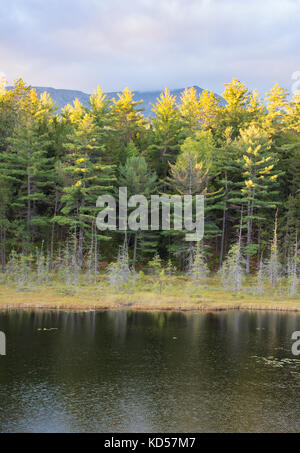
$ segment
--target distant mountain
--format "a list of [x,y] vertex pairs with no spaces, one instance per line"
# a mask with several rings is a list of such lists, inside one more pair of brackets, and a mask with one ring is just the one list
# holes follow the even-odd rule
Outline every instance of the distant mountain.
[[[57,89],[49,87],[31,87],[36,90],[39,95],[46,91],[56,103],[59,108],[63,108],[66,104],[72,104],[77,97],[81,103],[87,107],[90,95],[85,93],[81,91],[65,89]],[[152,108],[151,104],[155,104],[157,98],[161,95],[162,90],[158,90],[154,91],[134,91],[135,95],[134,99],[137,101],[144,100],[140,107],[145,109],[143,113],[146,117],[152,116]],[[179,101],[180,95],[184,91],[184,87],[179,89],[174,89],[170,90],[171,94],[176,96]],[[110,92],[106,93],[109,98],[117,98],[118,92]],[[198,94],[202,93],[203,89],[197,86],[194,86]],[[216,95],[221,101],[224,105],[225,100],[220,96]],[[8,89],[12,89],[9,86]]]

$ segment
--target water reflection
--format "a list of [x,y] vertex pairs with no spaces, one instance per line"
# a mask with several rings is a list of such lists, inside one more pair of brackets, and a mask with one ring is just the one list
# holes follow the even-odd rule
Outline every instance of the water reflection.
[[281,367],[272,366],[273,361],[263,362],[260,357],[291,358],[291,332],[300,329],[300,315],[271,312],[235,312],[186,314],[171,312],[143,313],[127,311],[76,313],[72,312],[20,311],[0,314],[0,329],[7,334],[7,356],[0,358],[0,431],[5,432],[86,432],[120,432],[124,431],[143,432],[298,431],[300,427],[299,405],[300,365],[295,362],[286,363]]

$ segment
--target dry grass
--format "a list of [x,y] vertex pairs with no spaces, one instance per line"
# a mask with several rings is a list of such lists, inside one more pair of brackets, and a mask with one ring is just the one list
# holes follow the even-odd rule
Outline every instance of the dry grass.
[[4,285],[0,285],[0,309],[43,308],[47,309],[74,310],[93,310],[116,309],[148,310],[201,311],[214,311],[234,309],[255,310],[279,310],[300,311],[300,298],[293,298],[286,296],[282,290],[275,293],[269,289],[264,296],[259,296],[248,293],[233,294],[223,290],[215,279],[210,279],[209,284],[195,289],[190,286],[184,277],[173,277],[160,295],[154,290],[149,278],[133,292],[129,290],[117,293],[110,290],[104,279],[99,286],[83,284],[77,287],[69,289],[57,283],[48,286],[39,287],[29,290],[18,291],[14,288]]

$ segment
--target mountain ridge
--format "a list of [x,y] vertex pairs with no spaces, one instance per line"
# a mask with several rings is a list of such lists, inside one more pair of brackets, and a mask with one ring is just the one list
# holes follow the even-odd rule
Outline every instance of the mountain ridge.
[[[76,97],[84,106],[88,106],[88,102],[91,95],[79,90],[62,89],[58,89],[51,87],[32,86],[31,88],[36,90],[36,91],[40,96],[43,92],[47,92],[55,102],[60,110],[68,104],[72,104]],[[146,91],[134,91],[134,100],[144,102],[139,106],[144,109],[143,114],[147,117],[152,116],[152,108],[151,104],[155,104],[157,99],[163,90],[151,90]],[[178,99],[185,88],[178,88],[176,89],[170,89],[170,93]],[[110,99],[117,98],[117,95],[122,91],[116,91],[112,92],[104,92]],[[205,90],[196,85],[194,87],[199,95]],[[221,101],[223,105],[226,101],[219,95],[215,94]],[[12,89],[12,87],[8,87],[8,89]]]

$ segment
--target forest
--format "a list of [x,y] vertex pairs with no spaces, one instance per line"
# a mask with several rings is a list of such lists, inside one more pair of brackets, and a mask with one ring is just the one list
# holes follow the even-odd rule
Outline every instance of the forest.
[[[82,274],[86,281],[96,284],[104,274],[115,290],[132,283],[149,271],[156,275],[155,284],[161,293],[171,274],[188,276],[195,282],[202,282],[209,276],[218,276],[225,287],[234,292],[241,290],[245,278],[255,278],[256,293],[262,294],[265,283],[275,289],[284,287],[290,296],[299,295],[300,181],[300,93],[290,99],[289,93],[277,83],[262,99],[256,90],[252,91],[236,78],[224,84],[223,100],[207,90],[198,95],[195,88],[186,88],[178,99],[166,88],[152,107],[152,116],[146,118],[131,89],[125,88],[115,99],[109,100],[100,87],[91,95],[88,108],[77,100],[60,111],[46,92],[40,96],[20,79],[8,91],[4,79],[0,86],[0,245],[2,280],[21,286],[30,280],[48,282],[52,275],[66,280],[70,287]],[[150,198],[151,194],[184,195],[205,195],[205,228],[203,240],[197,244],[184,241],[185,231],[100,231],[96,228],[97,198],[104,193],[117,196],[119,187],[127,187],[128,195],[141,194]]]

